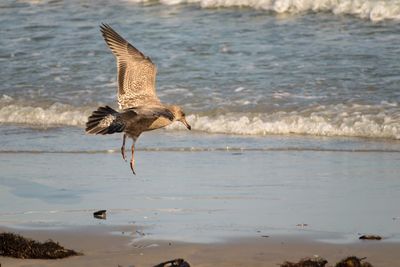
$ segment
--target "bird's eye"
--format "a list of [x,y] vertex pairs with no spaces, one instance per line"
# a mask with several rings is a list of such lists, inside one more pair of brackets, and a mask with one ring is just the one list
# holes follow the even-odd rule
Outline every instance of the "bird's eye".
[[182,116],[185,116],[185,113],[182,112]]

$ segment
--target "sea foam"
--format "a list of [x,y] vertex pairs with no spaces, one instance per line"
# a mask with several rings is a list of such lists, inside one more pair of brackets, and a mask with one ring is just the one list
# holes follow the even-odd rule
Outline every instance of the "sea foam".
[[55,103],[46,107],[31,106],[16,104],[11,104],[0,107],[0,123],[17,124],[24,124],[39,127],[70,126],[81,126],[85,124],[89,115],[90,115],[91,110],[87,109],[78,108],[68,105],[59,103]]
[[[252,135],[287,134],[298,134],[324,136],[345,136],[396,139],[400,139],[400,110],[397,106],[385,109],[383,104],[378,106],[364,105],[340,105],[322,106],[318,106],[298,111],[284,112],[286,111],[279,111],[269,114],[249,114],[231,113],[215,116],[189,115],[188,120],[191,124],[193,129],[206,132],[214,133]],[[168,127],[173,129],[182,128],[184,127],[176,123]]]
[[[173,5],[187,3],[197,3],[203,8],[239,7],[247,7],[274,12],[280,14],[284,13],[291,14],[296,14],[308,12],[329,12],[338,15],[352,15],[364,19],[368,19],[372,21],[381,21],[386,19],[395,20],[400,20],[400,1],[398,0],[381,1],[375,0],[159,0],[160,4]],[[130,2],[147,2],[152,0],[130,0]]]
[[[326,136],[350,136],[395,139],[400,139],[400,109],[397,103],[384,102],[374,105],[347,104],[317,105],[298,110],[286,111],[278,110],[266,113],[250,113],[228,112],[217,115],[213,115],[205,113],[197,114],[189,114],[187,118],[193,129],[201,132],[246,135],[295,134]],[[42,106],[34,106],[16,102],[3,97],[0,107],[0,123],[15,124],[22,124],[35,127],[43,127],[72,126],[83,127],[92,111],[96,109],[96,106],[76,107],[66,104],[58,103]],[[181,123],[175,122],[166,129],[181,130],[185,129]]]

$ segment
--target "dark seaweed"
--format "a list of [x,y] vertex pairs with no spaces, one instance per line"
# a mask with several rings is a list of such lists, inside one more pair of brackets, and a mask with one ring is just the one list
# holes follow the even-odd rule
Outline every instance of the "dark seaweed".
[[182,259],[175,259],[170,261],[164,262],[154,266],[155,267],[190,267],[189,263]]
[[73,250],[67,249],[54,242],[51,240],[42,243],[11,233],[0,233],[0,256],[11,257],[25,259],[58,259],[77,255],[81,255],[81,253],[78,253]]
[[289,261],[287,261],[280,265],[282,267],[324,267],[327,263],[327,261],[325,259],[318,257],[314,258],[306,258],[301,260],[297,263],[287,262]]

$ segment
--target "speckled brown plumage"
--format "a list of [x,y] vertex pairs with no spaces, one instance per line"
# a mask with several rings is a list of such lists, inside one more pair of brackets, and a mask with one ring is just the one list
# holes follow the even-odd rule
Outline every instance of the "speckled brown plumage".
[[156,94],[155,83],[157,70],[150,58],[146,56],[128,42],[116,32],[107,24],[104,24],[100,26],[103,37],[109,47],[116,58],[117,63],[118,91],[118,102],[121,109],[123,109],[145,105],[152,104],[156,105],[161,103]]
[[131,169],[134,174],[134,156],[135,142],[142,133],[164,127],[175,121],[181,121],[190,131],[191,127],[187,122],[183,110],[178,106],[165,104],[161,103],[156,94],[155,84],[156,74],[156,67],[152,61],[141,52],[129,43],[107,24],[102,24],[100,27],[101,32],[108,46],[116,58],[118,71],[118,104],[123,111],[119,112],[108,106],[100,107],[91,114],[86,125],[86,133],[91,134],[111,134],[119,132],[124,132],[123,141],[121,149],[121,153],[124,160],[126,160],[125,151],[125,145],[126,137],[130,137],[133,141],[131,148],[132,156],[130,163]]

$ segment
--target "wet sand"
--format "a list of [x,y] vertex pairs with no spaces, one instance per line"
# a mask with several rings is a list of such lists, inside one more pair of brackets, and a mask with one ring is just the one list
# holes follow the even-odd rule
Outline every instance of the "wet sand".
[[311,232],[329,232],[343,234],[345,242],[348,235],[367,234],[377,234],[398,242],[400,238],[399,233],[400,217],[398,206],[400,199],[398,174],[400,170],[399,153],[331,151],[302,151],[284,150],[280,151],[215,151],[189,152],[167,151],[138,151],[137,156],[137,176],[132,175],[129,164],[123,161],[119,153],[4,153],[0,153],[0,226],[33,225],[44,227],[97,225],[99,221],[93,218],[92,213],[97,210],[106,209],[109,216],[102,223],[108,225],[138,225],[146,227],[146,234],[152,235],[154,239],[190,242],[212,242],[233,238],[257,236],[259,231],[268,235],[298,233],[298,224],[307,224],[304,230]]
[[383,241],[357,241],[346,244],[331,244],[318,241],[314,238],[323,238],[326,233],[319,236],[307,237],[280,235],[265,237],[239,238],[216,243],[205,244],[145,239],[137,240],[133,237],[135,230],[134,226],[127,226],[113,227],[100,225],[98,226],[77,227],[55,230],[27,230],[4,228],[0,228],[1,231],[12,231],[40,241],[44,241],[50,238],[64,246],[84,253],[84,255],[60,260],[44,260],[16,259],[0,257],[0,263],[4,266],[127,266],[152,266],[161,262],[177,258],[183,258],[193,266],[276,266],[286,260],[297,261],[302,258],[317,255],[327,259],[331,266],[341,259],[351,255],[368,258],[366,259],[375,266],[390,267],[396,266],[400,261],[400,244]]
[[[14,232],[43,241],[50,238],[85,255],[56,261],[0,259],[1,266],[150,266],[176,258],[184,258],[194,266],[276,266],[286,260],[295,261],[318,254],[333,264],[347,256],[367,257],[374,266],[396,266],[400,260],[400,238],[399,234],[400,216],[398,207],[400,182],[398,178],[400,154],[396,143],[347,139],[332,139],[300,137],[281,137],[255,138],[194,135],[177,137],[168,133],[143,136],[137,156],[137,176],[133,176],[127,163],[122,160],[119,151],[119,139],[91,138],[63,135],[55,131],[54,136],[45,138],[39,134],[32,144],[17,150],[3,146],[4,151],[0,152],[0,228],[9,227]],[[362,234],[376,234],[385,237],[382,241],[361,242],[357,238]],[[31,131],[25,136],[6,135],[8,143],[17,144],[19,139],[30,140]],[[93,211],[107,209],[107,220],[93,219]],[[165,143],[168,147],[157,147]]]

